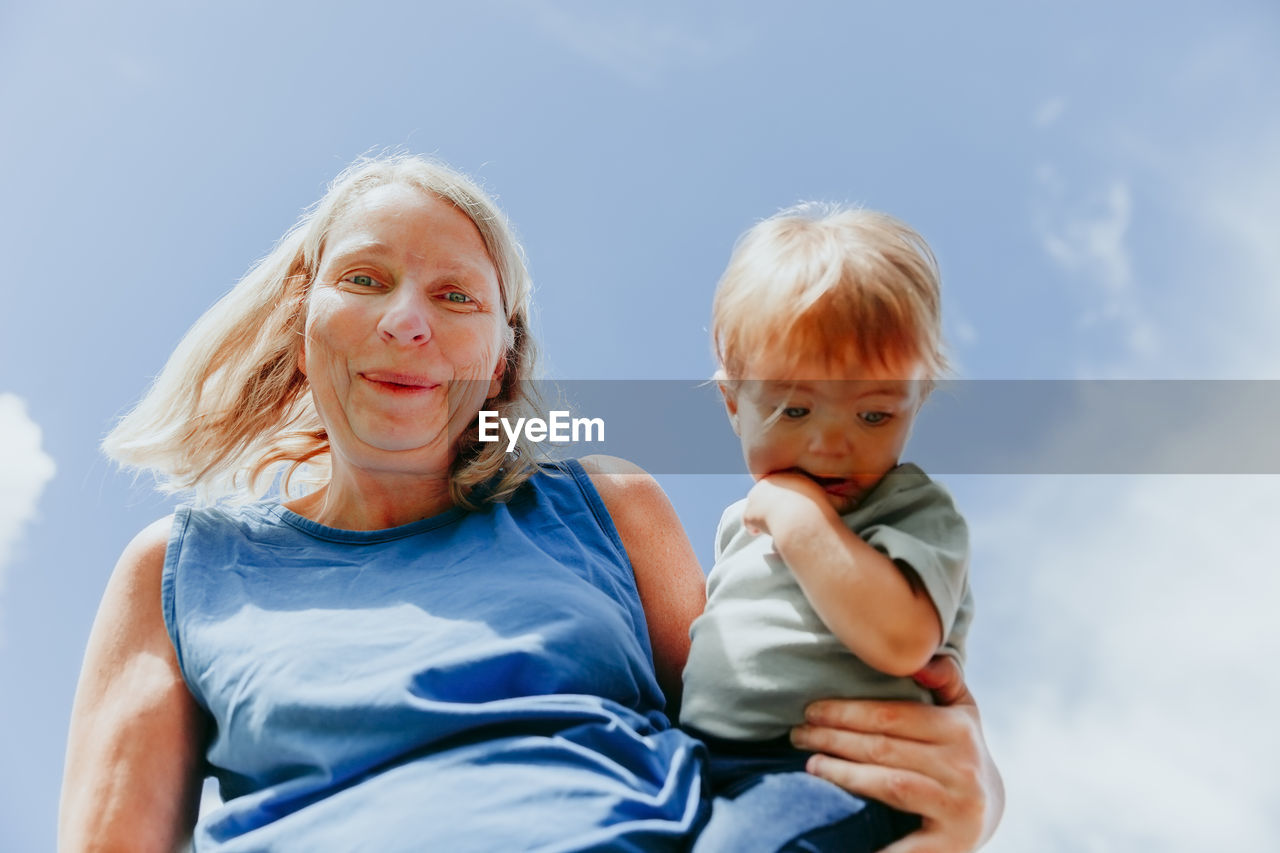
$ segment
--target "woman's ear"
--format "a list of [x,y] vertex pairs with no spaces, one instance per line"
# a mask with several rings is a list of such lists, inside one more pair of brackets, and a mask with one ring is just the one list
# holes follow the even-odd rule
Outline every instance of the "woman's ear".
[[495,398],[500,394],[502,387],[502,380],[505,374],[507,355],[505,351],[500,358],[494,370],[490,385],[487,393],[486,400]]
[[309,294],[314,276],[307,273],[304,260],[300,249],[291,262],[288,276],[286,280],[288,289],[286,297],[293,305],[293,312],[290,320],[298,339],[296,367],[303,376],[307,377],[306,357],[307,335],[307,323],[309,315]]

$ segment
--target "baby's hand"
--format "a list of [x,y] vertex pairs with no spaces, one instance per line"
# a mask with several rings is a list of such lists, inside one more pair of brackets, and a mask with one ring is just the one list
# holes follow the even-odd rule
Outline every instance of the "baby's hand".
[[822,488],[811,479],[799,473],[785,471],[768,475],[758,480],[749,493],[743,519],[746,527],[752,534],[767,533],[776,537],[782,527],[797,519],[829,506]]

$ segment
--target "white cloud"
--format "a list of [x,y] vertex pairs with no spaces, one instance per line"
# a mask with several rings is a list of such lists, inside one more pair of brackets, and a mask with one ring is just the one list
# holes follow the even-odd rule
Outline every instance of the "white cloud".
[[1132,265],[1125,240],[1132,218],[1132,196],[1128,183],[1116,180],[1090,200],[1091,210],[1061,216],[1059,221],[1049,226],[1043,236],[1043,246],[1050,256],[1068,270],[1085,272],[1110,292],[1113,299],[1129,290],[1133,284]]
[[0,393],[0,471],[3,475],[0,479],[0,590],[3,586],[4,570],[10,560],[24,526],[35,517],[37,503],[46,483],[54,476],[55,462],[41,449],[41,428],[27,416],[25,403],[13,393]]
[[[1157,850],[1164,852],[1273,849],[1280,830],[1280,780],[1273,770],[1280,743],[1274,708],[1280,705],[1280,683],[1270,675],[1280,657],[1280,542],[1272,532],[1280,510],[1280,476],[1152,476],[1009,478],[1003,498],[970,514],[980,605],[969,669],[980,690],[990,741],[1009,788],[1006,819],[989,849],[995,853]],[[1044,250],[1071,278],[1088,282],[1102,307],[1092,321],[1120,321],[1131,350],[1090,374],[1276,378],[1280,373],[1280,162],[1280,121],[1256,106],[1275,77],[1276,61],[1261,37],[1224,43],[1160,72],[1169,85],[1106,127],[1077,127],[1072,171],[1063,175],[1064,156],[1035,170],[1035,212]],[[1211,428],[1223,411],[1208,404],[1198,412],[1171,412],[1170,425],[1153,433],[1146,452],[1154,458],[1205,456],[1222,437]],[[1258,410],[1249,419],[1264,443],[1274,416]],[[1153,213],[1138,220],[1152,229],[1133,240],[1136,206]],[[1246,85],[1259,87],[1233,107],[1217,108]],[[1055,124],[1062,114],[1047,101],[1036,115]],[[1133,254],[1138,244],[1160,254]]]
[[1038,105],[1032,116],[1032,122],[1035,127],[1043,129],[1052,125],[1058,121],[1064,113],[1066,104],[1064,99],[1060,97],[1052,97]]
[[1216,340],[1214,358],[1227,364],[1232,375],[1265,378],[1280,378],[1280,237],[1280,122],[1273,121],[1268,128],[1212,146],[1196,169],[1171,170],[1170,179],[1180,191],[1183,205],[1210,242],[1225,246],[1202,273],[1206,278],[1189,284],[1203,290],[1203,302],[1212,312],[1212,321],[1205,324]]
[[1086,327],[1106,323],[1118,324],[1129,353],[1144,358],[1154,357],[1160,349],[1160,337],[1153,322],[1140,308],[1128,238],[1133,219],[1133,194],[1129,180],[1115,179],[1079,198],[1066,198],[1066,182],[1052,166],[1042,164],[1035,172],[1041,197],[1036,210],[1042,248],[1060,268],[1092,289],[1094,307],[1082,313],[1080,320]]
[[975,536],[975,564],[987,581],[980,586],[980,630],[971,654],[976,681],[985,667],[997,675],[981,690],[990,738],[1010,791],[1006,820],[989,849],[998,853],[1134,850],[1186,851],[1270,849],[1280,828],[1280,781],[1272,767],[1280,745],[1273,709],[1280,703],[1280,684],[1270,674],[1280,656],[1275,610],[1280,598],[1279,547],[1270,529],[1280,513],[1280,477],[1135,477],[1012,478],[1007,501],[971,521]]
[[632,10],[621,7],[582,3],[568,5],[540,0],[520,0],[519,4],[531,14],[535,26],[583,58],[606,69],[634,85],[645,86],[670,73],[690,67],[714,63],[745,48],[751,40],[739,17],[730,18],[714,33],[688,20],[659,20],[651,9]]
[[[1114,318],[1132,318],[1127,333],[1131,358],[1110,371],[1129,376],[1280,378],[1280,239],[1280,116],[1264,108],[1280,77],[1273,41],[1274,27],[1241,18],[1201,37],[1164,63],[1142,99],[1119,108],[1096,100],[1079,102],[1091,108],[1094,122],[1078,121],[1053,141],[1067,140],[1069,147],[1054,163],[1076,163],[1065,179],[1050,165],[1036,170],[1035,211],[1047,252],[1076,275],[1083,275],[1094,258],[1092,275],[1102,282],[1129,282],[1129,293],[1110,309]],[[1071,225],[1083,217],[1074,187],[1092,188],[1094,212],[1084,214],[1085,227]],[[1146,255],[1132,258],[1135,200],[1140,207],[1138,245],[1148,246]],[[1102,202],[1118,183],[1126,188],[1128,199]]]

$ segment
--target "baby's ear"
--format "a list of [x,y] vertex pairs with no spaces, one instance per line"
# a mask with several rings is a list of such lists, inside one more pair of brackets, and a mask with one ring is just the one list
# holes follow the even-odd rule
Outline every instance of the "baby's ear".
[[724,375],[723,371],[718,371],[716,377],[716,381],[723,398],[728,418],[735,433],[740,436],[737,393],[736,385]]

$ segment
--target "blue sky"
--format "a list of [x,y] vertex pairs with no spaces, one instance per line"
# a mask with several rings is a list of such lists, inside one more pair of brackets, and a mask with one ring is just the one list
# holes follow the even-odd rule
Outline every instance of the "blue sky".
[[[495,1],[469,4],[341,3],[8,4],[0,9],[0,249],[9,266],[0,309],[0,765],[0,850],[50,849],[69,707],[88,629],[113,562],[131,535],[172,506],[99,456],[95,443],[141,392],[187,327],[260,256],[351,158],[386,145],[436,155],[481,179],[512,218],[530,254],[546,371],[559,379],[703,378],[713,370],[706,332],[712,289],[738,232],[801,198],[861,202],[911,221],[935,247],[944,273],[946,330],[960,375],[970,378],[1280,378],[1280,109],[1280,10],[1272,3],[925,4],[616,4]],[[1280,830],[1271,757],[1280,753],[1280,735],[1270,719],[1280,691],[1266,680],[1280,649],[1269,601],[1280,594],[1272,527],[1280,509],[1277,477],[960,477],[948,479],[975,530],[973,573],[979,608],[969,670],[1010,788],[1008,816],[992,851],[1262,849]],[[662,478],[704,560],[722,507],[745,491],[743,476]]]

